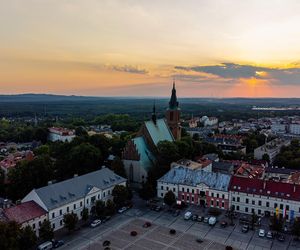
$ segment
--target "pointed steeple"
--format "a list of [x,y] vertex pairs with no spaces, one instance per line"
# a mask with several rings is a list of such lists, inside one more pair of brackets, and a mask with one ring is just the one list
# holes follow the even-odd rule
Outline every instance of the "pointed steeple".
[[175,81],[174,79],[173,81],[173,85],[171,97],[169,103],[169,109],[174,109],[178,108],[179,103],[178,103],[176,94]]
[[154,101],[153,107],[152,116],[152,120],[155,125],[157,121],[156,112],[156,108],[155,103]]

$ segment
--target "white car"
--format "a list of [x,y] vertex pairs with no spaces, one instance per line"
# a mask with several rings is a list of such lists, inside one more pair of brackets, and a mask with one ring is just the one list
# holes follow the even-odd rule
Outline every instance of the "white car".
[[189,211],[187,211],[184,215],[184,219],[187,220],[188,220],[192,217],[192,213]]
[[94,227],[92,228],[99,226],[101,224],[101,220],[95,220],[91,223],[91,227]]
[[259,229],[259,231],[258,236],[261,237],[265,237],[265,230],[263,229]]
[[119,209],[118,212],[118,213],[122,213],[126,211],[128,208],[127,207],[123,207]]

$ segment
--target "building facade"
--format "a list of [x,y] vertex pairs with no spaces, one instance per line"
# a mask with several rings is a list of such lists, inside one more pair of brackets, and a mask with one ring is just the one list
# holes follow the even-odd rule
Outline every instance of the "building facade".
[[58,141],[67,142],[71,142],[75,137],[75,131],[64,128],[55,127],[51,127],[50,129],[49,127],[49,132],[48,139],[53,142]]
[[34,189],[22,199],[22,203],[30,201],[34,201],[47,212],[49,220],[54,230],[58,230],[64,226],[63,219],[64,214],[71,213],[77,214],[78,218],[81,219],[83,209],[86,208],[90,211],[97,200],[107,201],[108,199],[112,199],[112,190],[117,185],[121,185],[126,186],[126,179],[115,174],[114,172],[107,168],[103,168],[100,170],[96,171],[80,176],[43,187],[38,189]]

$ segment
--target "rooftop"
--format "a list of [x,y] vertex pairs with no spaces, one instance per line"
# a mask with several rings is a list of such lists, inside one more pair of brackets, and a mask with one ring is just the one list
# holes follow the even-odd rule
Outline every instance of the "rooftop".
[[162,177],[157,181],[159,181],[167,183],[180,184],[185,185],[196,186],[201,183],[203,183],[211,188],[216,190],[227,191],[228,189],[229,184],[230,180],[230,175],[217,173],[209,172],[202,170],[193,170],[185,167],[179,166],[178,167],[174,167],[167,173]]
[[283,199],[294,200],[300,201],[300,185],[288,183],[274,181],[272,180],[254,179],[243,177],[233,176],[231,180],[230,187],[228,188],[232,191],[252,194],[261,195]]
[[[122,177],[115,174],[114,172],[107,168],[103,168],[100,170],[96,171],[53,184],[34,190],[44,204],[48,211],[57,207],[64,205],[82,198],[86,196],[94,187],[102,190],[122,183],[127,180]],[[26,197],[23,199],[26,200]]]
[[11,221],[15,221],[20,224],[22,224],[35,218],[42,217],[40,216],[46,215],[46,211],[33,201],[28,201],[12,207],[5,209],[4,210],[4,214],[7,219]]

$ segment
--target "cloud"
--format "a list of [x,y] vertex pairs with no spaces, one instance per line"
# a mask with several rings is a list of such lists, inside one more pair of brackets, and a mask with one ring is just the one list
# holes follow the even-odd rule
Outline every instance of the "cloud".
[[204,66],[175,66],[175,69],[178,70],[189,72],[206,73],[214,75],[224,79],[244,79],[253,78],[262,79],[266,79],[276,84],[289,85],[300,85],[300,67],[280,68],[274,68],[255,66],[251,65],[247,65],[232,63],[223,63],[218,65]]
[[115,71],[130,73],[137,74],[147,74],[148,72],[148,71],[144,69],[140,69],[140,68],[128,65],[124,65],[126,66],[112,66],[111,69]]

